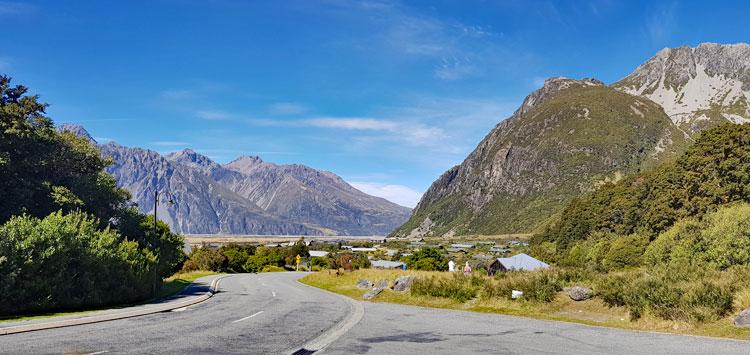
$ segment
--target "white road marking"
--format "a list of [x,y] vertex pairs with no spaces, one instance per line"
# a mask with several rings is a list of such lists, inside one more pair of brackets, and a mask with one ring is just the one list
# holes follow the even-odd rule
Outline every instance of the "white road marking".
[[188,308],[186,307],[180,307],[182,308],[173,309],[172,312],[181,312],[186,310]]
[[109,352],[105,350],[105,351],[94,352],[83,354],[86,355],[96,355],[101,354]]
[[276,292],[274,291],[272,291],[272,296],[275,297],[276,297]]
[[247,317],[242,318],[234,321],[231,323],[235,323],[243,321],[249,319],[258,315],[264,312],[265,311],[260,311],[256,313]]

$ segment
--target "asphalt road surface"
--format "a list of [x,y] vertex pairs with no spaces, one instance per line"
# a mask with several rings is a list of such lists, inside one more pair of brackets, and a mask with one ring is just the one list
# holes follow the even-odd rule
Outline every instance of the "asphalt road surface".
[[377,354],[451,354],[466,353],[517,354],[712,354],[750,354],[750,342],[711,338],[637,332],[515,317],[366,302],[353,302],[365,313],[351,329],[330,332],[351,319],[353,301],[297,283],[301,273],[234,274],[222,280],[219,293],[205,302],[179,310],[108,322],[0,336],[0,353],[66,353],[89,354],[132,353],[201,353],[283,354],[288,353],[328,334],[335,335],[331,344],[320,353],[333,354],[370,353]]

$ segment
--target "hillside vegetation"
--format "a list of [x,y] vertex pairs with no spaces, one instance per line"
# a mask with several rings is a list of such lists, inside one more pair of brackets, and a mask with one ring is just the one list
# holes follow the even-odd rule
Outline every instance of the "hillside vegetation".
[[[629,238],[623,244],[645,246],[662,236],[664,232],[677,233],[671,229],[679,220],[682,231],[692,230],[696,223],[703,224],[712,222],[703,218],[706,213],[716,211],[719,207],[735,202],[750,202],[750,125],[725,124],[703,132],[695,143],[676,162],[662,166],[652,171],[635,175],[613,184],[607,184],[596,191],[573,200],[544,232],[534,237],[533,242],[540,246],[546,243],[547,249],[554,248],[554,257],[565,259],[578,250],[587,248],[586,243],[595,243],[599,240],[616,240],[620,238]],[[736,211],[727,213],[741,213],[746,210],[738,206]],[[710,224],[698,229],[711,229]]]
[[168,226],[142,214],[129,204],[129,192],[116,187],[114,178],[103,171],[109,163],[89,141],[69,133],[57,133],[51,119],[45,116],[46,104],[40,103],[37,96],[26,95],[27,87],[10,85],[10,78],[0,75],[0,190],[4,194],[0,200],[0,309],[0,316],[60,310],[71,310],[138,301],[156,295],[163,279],[178,269],[184,256],[182,252],[183,238],[170,232]]
[[516,113],[498,125],[461,164],[442,175],[427,191],[408,222],[395,231],[392,235],[453,235],[531,232],[564,207],[573,197],[592,190],[601,184],[673,159],[687,144],[684,135],[675,128],[669,118],[659,106],[650,101],[609,88],[592,79],[578,80],[555,78],[547,81],[543,88],[529,95]]

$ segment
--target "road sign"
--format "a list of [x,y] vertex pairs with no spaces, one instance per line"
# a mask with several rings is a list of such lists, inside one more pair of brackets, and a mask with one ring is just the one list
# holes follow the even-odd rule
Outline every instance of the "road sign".
[[299,265],[301,261],[301,259],[300,255],[297,255],[295,258],[296,261],[297,271],[299,271]]

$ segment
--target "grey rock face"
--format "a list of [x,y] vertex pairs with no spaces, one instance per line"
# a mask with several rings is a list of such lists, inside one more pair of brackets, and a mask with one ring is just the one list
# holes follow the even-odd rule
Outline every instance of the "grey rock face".
[[738,316],[734,318],[733,324],[737,327],[750,327],[750,309],[744,309]]
[[375,288],[378,288],[383,289],[388,288],[388,281],[384,280],[381,280],[376,284]]
[[581,301],[589,299],[593,296],[593,292],[591,289],[577,286],[576,286],[568,290],[568,294],[571,299],[575,301]]
[[411,287],[415,278],[415,276],[410,275],[408,276],[404,276],[398,277],[395,281],[393,288],[394,291],[408,291]]
[[[322,235],[385,235],[409,218],[410,209],[361,192],[333,173],[320,171],[301,165],[278,165],[262,161],[259,157],[242,157],[226,165],[219,164],[189,149],[163,156],[150,150],[120,146],[114,142],[99,146],[103,155],[111,157],[115,163],[106,170],[115,177],[119,186],[131,191],[133,200],[144,213],[153,213],[155,190],[161,194],[158,210],[158,218],[168,223],[175,232],[195,234]],[[68,131],[93,141],[86,130],[77,125],[61,125],[58,130]]]
[[362,280],[359,280],[356,286],[357,288],[364,289],[368,289],[373,287],[374,285],[375,284],[370,281],[365,279],[360,279]]

